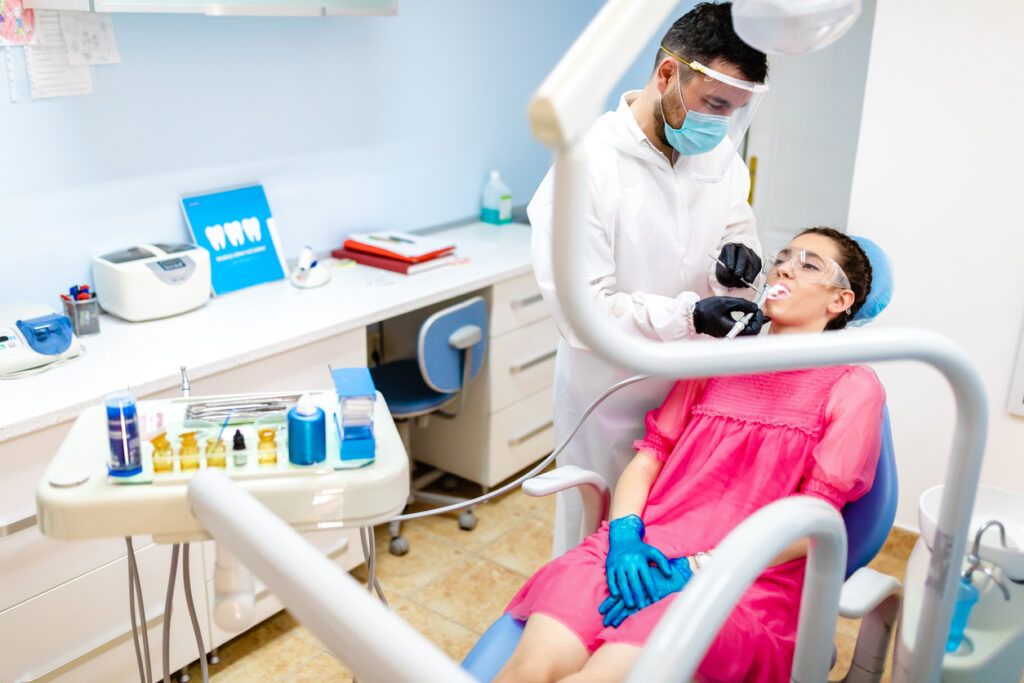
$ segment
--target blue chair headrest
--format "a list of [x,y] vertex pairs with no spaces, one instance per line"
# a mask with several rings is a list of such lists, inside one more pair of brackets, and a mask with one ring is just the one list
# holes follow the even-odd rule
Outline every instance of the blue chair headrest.
[[857,242],[865,252],[872,266],[872,281],[870,290],[863,305],[848,323],[848,325],[855,326],[863,325],[875,318],[891,301],[894,290],[893,265],[885,252],[873,241],[865,237],[850,235],[851,239]]

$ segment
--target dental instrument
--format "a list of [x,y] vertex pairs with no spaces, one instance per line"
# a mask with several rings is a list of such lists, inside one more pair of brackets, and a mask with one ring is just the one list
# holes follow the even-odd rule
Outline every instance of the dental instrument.
[[[742,332],[753,317],[753,313],[748,313],[737,321],[726,335],[727,340],[734,338]],[[765,287],[753,302],[760,308],[763,306],[769,295],[770,287]]]
[[[710,253],[709,255],[717,264],[722,266],[726,268],[728,267],[716,254]],[[744,285],[760,293],[761,288],[741,278]]]

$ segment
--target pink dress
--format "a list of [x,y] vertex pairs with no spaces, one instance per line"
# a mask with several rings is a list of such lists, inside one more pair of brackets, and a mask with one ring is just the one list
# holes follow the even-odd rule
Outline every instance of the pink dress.
[[[665,464],[654,483],[643,512],[647,541],[672,558],[713,549],[736,525],[767,503],[798,493],[819,497],[839,508],[870,490],[879,453],[884,391],[873,371],[861,365],[677,382],[662,406],[647,413],[645,438],[634,445],[654,451]],[[698,680],[760,682],[789,681],[805,562],[803,558],[767,569],[745,593],[714,640],[698,672]],[[604,563],[608,548],[608,528],[607,523],[575,548],[538,570],[511,601],[506,611],[519,620],[538,612],[556,619],[575,632],[591,653],[608,641],[642,645],[676,595],[674,594],[628,617],[618,628],[604,627],[597,606],[608,596]]]

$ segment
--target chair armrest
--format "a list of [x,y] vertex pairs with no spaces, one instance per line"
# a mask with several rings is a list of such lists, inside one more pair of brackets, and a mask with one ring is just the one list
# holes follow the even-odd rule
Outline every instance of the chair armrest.
[[898,579],[863,566],[847,579],[842,588],[839,607],[840,615],[847,618],[858,619],[863,617],[892,595],[899,596],[903,587]]
[[862,618],[851,665],[842,683],[879,683],[884,673],[891,633],[898,615],[901,598],[902,583],[894,578],[863,566],[844,583],[840,598],[840,615],[849,618]]
[[603,520],[607,518],[611,496],[609,487],[603,478],[595,472],[583,469],[573,465],[567,465],[543,473],[524,482],[522,488],[526,494],[536,497],[540,497],[578,487],[583,501],[583,515],[580,540],[595,532]]

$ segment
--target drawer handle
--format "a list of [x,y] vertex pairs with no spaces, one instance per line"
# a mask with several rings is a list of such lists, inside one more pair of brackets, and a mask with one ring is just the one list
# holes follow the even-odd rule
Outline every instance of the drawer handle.
[[549,428],[553,427],[553,420],[549,420],[544,423],[526,432],[508,440],[509,447],[515,447]]
[[33,513],[0,526],[0,537],[6,537],[33,527],[38,523],[36,514]]
[[557,346],[556,348],[540,354],[517,365],[509,366],[509,374],[516,374],[532,367],[554,357],[557,353]]
[[528,297],[510,302],[510,308],[513,310],[518,310],[524,307],[541,302],[543,298],[542,294],[538,293]]

